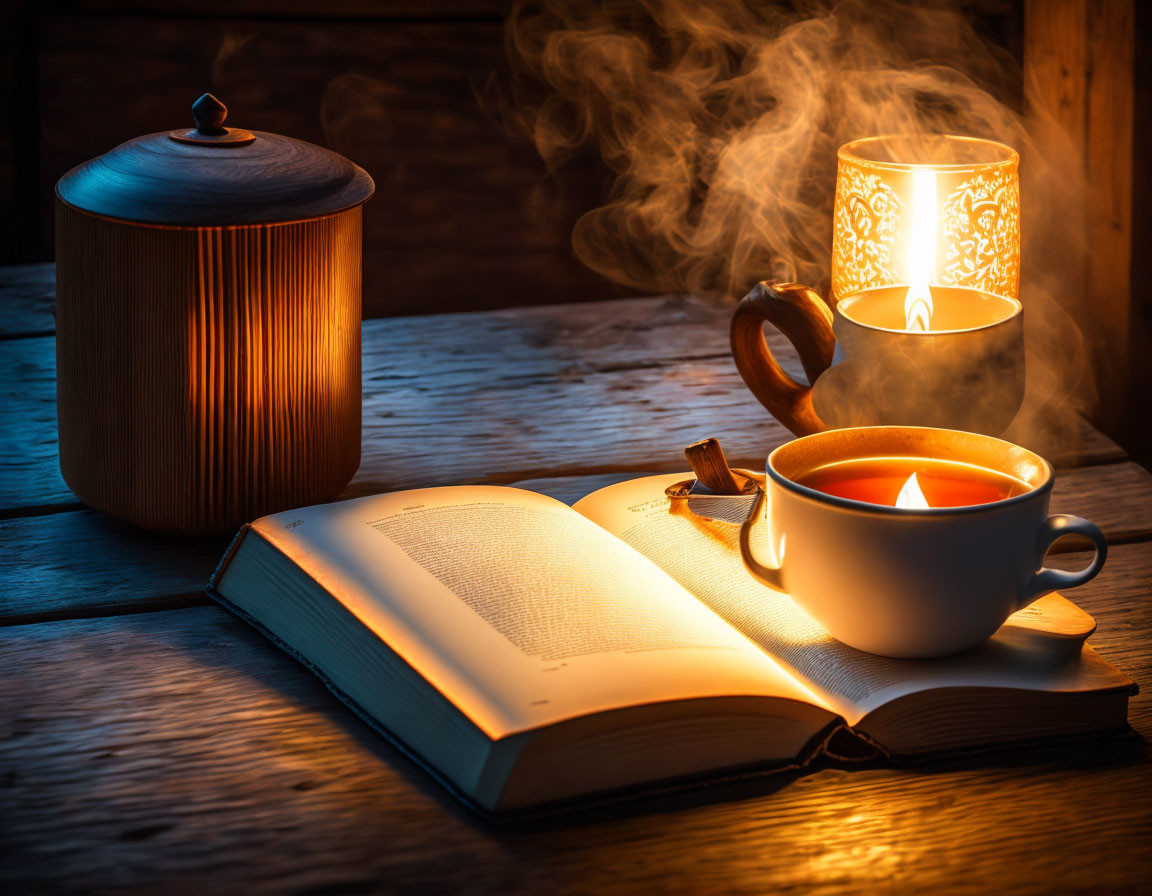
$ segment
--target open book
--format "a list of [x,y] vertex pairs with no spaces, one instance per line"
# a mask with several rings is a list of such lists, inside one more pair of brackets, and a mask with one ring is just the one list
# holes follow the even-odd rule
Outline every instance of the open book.
[[891,754],[912,754],[1124,727],[1133,682],[1082,643],[1091,621],[1070,639],[1062,622],[1086,615],[1056,594],[1013,616],[989,642],[965,654],[938,660],[893,660],[862,653],[833,640],[785,595],[758,584],[746,574],[737,549],[739,526],[672,511],[663,489],[683,476],[656,476],[602,488],[571,507],[533,492],[502,487],[468,486],[400,492],[274,514],[244,528],[212,579],[210,592],[319,674],[336,694],[468,800],[489,811],[511,810],[649,783],[758,766],[803,762],[839,735]]

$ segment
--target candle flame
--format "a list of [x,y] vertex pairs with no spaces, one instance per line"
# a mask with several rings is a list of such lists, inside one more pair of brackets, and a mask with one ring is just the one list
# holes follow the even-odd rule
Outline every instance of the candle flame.
[[906,330],[929,331],[933,307],[930,285],[936,269],[937,209],[936,184],[936,173],[929,169],[918,169],[913,172],[913,190],[912,217],[907,244],[907,267],[909,278],[909,285],[905,300]]
[[895,503],[895,507],[906,509],[928,509],[930,506],[919,485],[916,473],[912,473],[903,485]]

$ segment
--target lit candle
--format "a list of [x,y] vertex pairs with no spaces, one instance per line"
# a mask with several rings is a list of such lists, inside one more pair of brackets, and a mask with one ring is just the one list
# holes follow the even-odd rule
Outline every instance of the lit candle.
[[[760,282],[737,307],[730,330],[733,355],[743,380],[772,415],[798,436],[848,426],[898,423],[1002,434],[1020,408],[1025,392],[1023,310],[1016,298],[1019,280],[1019,186],[1016,151],[1001,144],[966,137],[905,135],[861,139],[840,148],[833,222],[832,299],[826,304],[814,290],[796,283]],[[808,384],[790,379],[763,337],[763,323],[771,323],[792,340],[808,376]]]
[[908,291],[908,329],[926,329],[924,310],[930,314],[936,286],[959,286],[1013,298],[1018,296],[1020,252],[1018,155],[1008,145],[960,136],[908,136],[892,135],[855,140],[839,149],[833,229],[832,287],[835,300],[876,287],[903,283]]
[[930,331],[933,311],[933,302],[930,287],[936,267],[937,214],[936,185],[936,173],[930,169],[916,169],[913,173],[913,197],[912,220],[908,241],[908,254],[907,265],[909,281],[904,303],[905,315],[905,329],[912,331]]

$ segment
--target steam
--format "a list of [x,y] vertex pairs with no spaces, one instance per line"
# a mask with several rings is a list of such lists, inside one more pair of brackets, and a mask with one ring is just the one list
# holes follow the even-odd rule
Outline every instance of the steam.
[[[392,139],[393,115],[390,110],[402,95],[402,90],[397,86],[360,74],[347,73],[336,77],[327,85],[321,108],[321,117],[328,144],[333,149],[354,159],[359,157],[364,146],[376,143],[389,143]],[[383,177],[384,172],[376,172],[378,178]]]
[[980,39],[964,16],[947,6],[883,2],[796,3],[799,9],[755,8],[739,0],[646,0],[597,4],[544,0],[518,3],[508,20],[505,39],[513,71],[512,120],[532,140],[550,169],[557,170],[584,147],[594,147],[612,172],[612,185],[600,205],[580,218],[571,235],[575,252],[586,265],[636,293],[686,292],[737,299],[762,279],[796,279],[828,295],[837,147],[854,139],[881,134],[957,134],[991,138],[1015,147],[1021,155],[1022,301],[1026,309],[1029,397],[1013,432],[1035,447],[1057,451],[1066,447],[1093,395],[1082,337],[1072,319],[1085,320],[1079,301],[1085,246],[1082,229],[1084,188],[1079,154],[1045,111],[1019,100],[1031,95],[1013,58]]
[[231,30],[227,30],[222,39],[221,45],[212,63],[210,75],[213,86],[218,88],[222,84],[224,69],[231,59],[237,55],[252,39],[254,35],[250,34],[243,35]]

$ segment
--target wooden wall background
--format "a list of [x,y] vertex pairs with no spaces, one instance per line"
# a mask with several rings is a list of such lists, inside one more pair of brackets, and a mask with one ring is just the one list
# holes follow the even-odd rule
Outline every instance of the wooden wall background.
[[[331,146],[365,167],[376,178],[378,193],[365,209],[365,313],[367,317],[606,298],[621,292],[576,262],[569,247],[572,224],[601,195],[610,179],[597,159],[578,159],[556,176],[548,176],[529,142],[511,138],[477,100],[489,78],[504,69],[503,18],[512,0],[6,0],[0,8],[0,204],[11,211],[0,224],[0,264],[52,260],[52,185],[67,169],[137,135],[191,124],[189,106],[201,91],[212,90],[230,107],[229,122],[241,127],[272,131]],[[1020,55],[1020,0],[962,0],[982,31]]]
[[[367,317],[599,299],[619,292],[576,262],[569,249],[572,224],[600,189],[601,172],[591,159],[550,178],[529,142],[510,138],[476,98],[503,63],[502,24],[506,0],[126,0],[19,0],[1,5],[5,86],[0,101],[0,201],[6,209],[0,236],[0,263],[52,259],[52,185],[67,169],[137,135],[191,124],[190,105],[204,90],[215,92],[229,107],[229,124],[285,134],[337,149],[365,167],[375,178],[378,192],[365,209],[365,313]],[[352,112],[332,120],[333,109]]]
[[[549,177],[528,142],[511,138],[481,107],[476,95],[505,64],[501,30],[508,0],[7,0],[0,4],[0,260],[0,264],[52,260],[52,186],[64,171],[135,135],[190,124],[189,105],[202,90],[213,90],[227,103],[237,126],[284,133],[338,149],[370,171],[379,188],[365,216],[365,312],[366,317],[600,299],[620,291],[581,266],[570,253],[571,224],[600,197],[609,180],[599,162],[588,157]],[[1016,55],[1079,143],[1095,197],[1086,231],[1091,250],[1084,288],[1103,339],[1094,347],[1103,403],[1096,422],[1131,449],[1152,458],[1152,415],[1144,410],[1152,368],[1152,253],[1147,252],[1152,179],[1143,164],[1152,119],[1147,83],[1151,10],[1133,0],[958,0],[981,31]]]
[[[0,3],[0,51],[0,203],[11,211],[0,225],[0,264],[52,259],[52,187],[67,169],[137,135],[190,124],[189,104],[204,90],[214,91],[230,108],[230,124],[272,131],[334,147],[371,171],[379,190],[365,212],[365,313],[366,317],[606,298],[621,292],[576,262],[569,247],[572,224],[602,194],[610,179],[597,159],[579,159],[556,176],[548,176],[530,143],[510,137],[477,100],[489,79],[504,69],[503,20],[510,0],[24,0]],[[1019,56],[1021,41],[1021,0],[961,0],[980,29]]]

